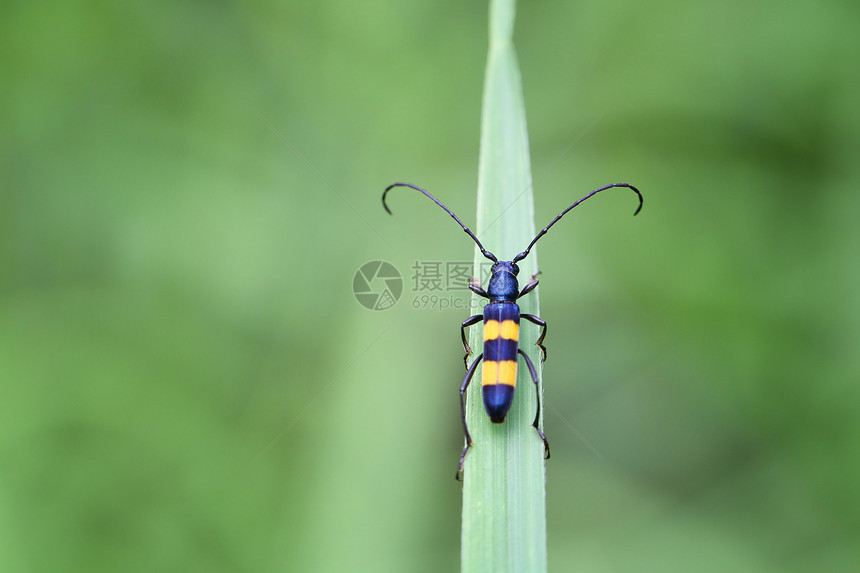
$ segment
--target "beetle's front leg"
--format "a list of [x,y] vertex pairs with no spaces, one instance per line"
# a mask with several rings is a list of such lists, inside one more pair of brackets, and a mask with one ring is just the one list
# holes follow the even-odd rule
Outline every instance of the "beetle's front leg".
[[479,280],[475,277],[470,277],[468,285],[469,289],[476,294],[484,298],[490,298],[488,293],[481,287]]
[[523,288],[517,296],[519,298],[527,294],[533,290],[537,287],[539,282],[536,278],[542,273],[539,271],[531,276],[530,280]]

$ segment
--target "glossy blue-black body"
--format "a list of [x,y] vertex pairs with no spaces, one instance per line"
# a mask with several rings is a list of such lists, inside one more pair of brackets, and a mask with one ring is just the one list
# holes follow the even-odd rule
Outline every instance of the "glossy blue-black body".
[[[494,263],[487,291],[490,301],[483,309],[484,337],[483,345],[484,375],[482,386],[482,394],[485,410],[492,423],[502,423],[511,407],[515,390],[520,312],[519,306],[515,302],[519,293],[517,275],[519,270],[516,264],[506,261],[501,261]],[[516,332],[505,337],[500,334],[498,327],[506,321],[513,322],[516,326]],[[488,338],[488,323],[495,324],[494,329],[498,336]]]
[[[507,321],[516,325],[516,330],[505,337],[488,338],[486,325],[483,344],[484,378],[482,385],[482,394],[485,410],[492,423],[503,423],[513,401],[515,388],[518,353],[518,337],[520,317],[519,307],[516,303],[504,301],[502,302],[490,302],[483,308],[484,324],[495,323],[494,331],[499,331],[499,326]],[[494,379],[488,377],[488,372],[494,372]],[[508,327],[508,331],[514,330]]]

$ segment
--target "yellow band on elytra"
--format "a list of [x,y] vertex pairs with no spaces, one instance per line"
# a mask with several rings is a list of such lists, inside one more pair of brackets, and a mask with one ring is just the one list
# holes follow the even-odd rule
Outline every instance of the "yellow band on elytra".
[[517,365],[517,361],[490,361],[486,360],[483,362],[482,379],[482,385],[486,385],[503,384],[511,386],[516,386]]
[[495,340],[500,337],[509,340],[518,340],[519,328],[519,324],[512,320],[505,320],[501,322],[494,320],[489,320],[484,323],[484,330],[483,335],[485,341]]
[[512,320],[504,320],[501,325],[500,332],[501,338],[511,340],[518,340],[519,328],[519,324]]
[[486,341],[498,339],[500,332],[500,325],[498,321],[494,320],[489,320],[484,323],[483,339]]

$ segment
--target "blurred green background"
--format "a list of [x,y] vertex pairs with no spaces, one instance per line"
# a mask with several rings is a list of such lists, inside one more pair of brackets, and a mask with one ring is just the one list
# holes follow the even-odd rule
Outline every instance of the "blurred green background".
[[[467,310],[415,310],[411,268],[415,261],[472,261],[473,245],[445,214],[415,192],[397,195],[390,218],[379,205],[383,186],[401,179],[425,186],[473,225],[487,13],[486,2],[95,2],[88,0],[30,3],[11,0],[0,10],[0,572],[60,571],[455,571],[459,562],[460,487],[452,478],[462,442],[457,391],[463,373],[458,328]],[[860,269],[859,4],[851,1],[622,2],[520,3],[515,37],[527,104],[538,226],[592,188],[625,180],[643,189],[646,208],[633,220],[634,199],[622,191],[605,194],[570,215],[539,246],[542,315],[549,321],[545,426],[554,450],[548,469],[549,563],[554,572],[860,571],[860,420]],[[374,312],[359,306],[351,291],[355,269],[369,260],[390,260],[404,275],[405,293],[393,310]]]

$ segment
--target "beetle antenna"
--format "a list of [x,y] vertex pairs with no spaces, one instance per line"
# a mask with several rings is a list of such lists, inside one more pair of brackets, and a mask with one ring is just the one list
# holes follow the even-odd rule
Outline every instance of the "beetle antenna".
[[385,209],[389,214],[393,214],[386,203],[386,195],[393,187],[409,187],[422,193],[443,209],[452,217],[475,242],[484,256],[495,263],[499,261],[490,251],[486,250],[472,231],[464,225],[460,219],[450,210],[427,191],[417,186],[407,183],[398,182],[387,187],[383,193],[382,198],[382,202]]
[[525,258],[529,253],[531,249],[540,238],[547,233],[550,228],[568,212],[581,203],[600,192],[611,188],[620,187],[628,188],[635,192],[639,199],[639,204],[633,216],[638,214],[642,208],[644,201],[642,195],[637,188],[632,185],[625,183],[612,184],[596,189],[574,203],[553,219],[545,228],[541,230],[524,251],[517,255],[512,262],[515,263]]

